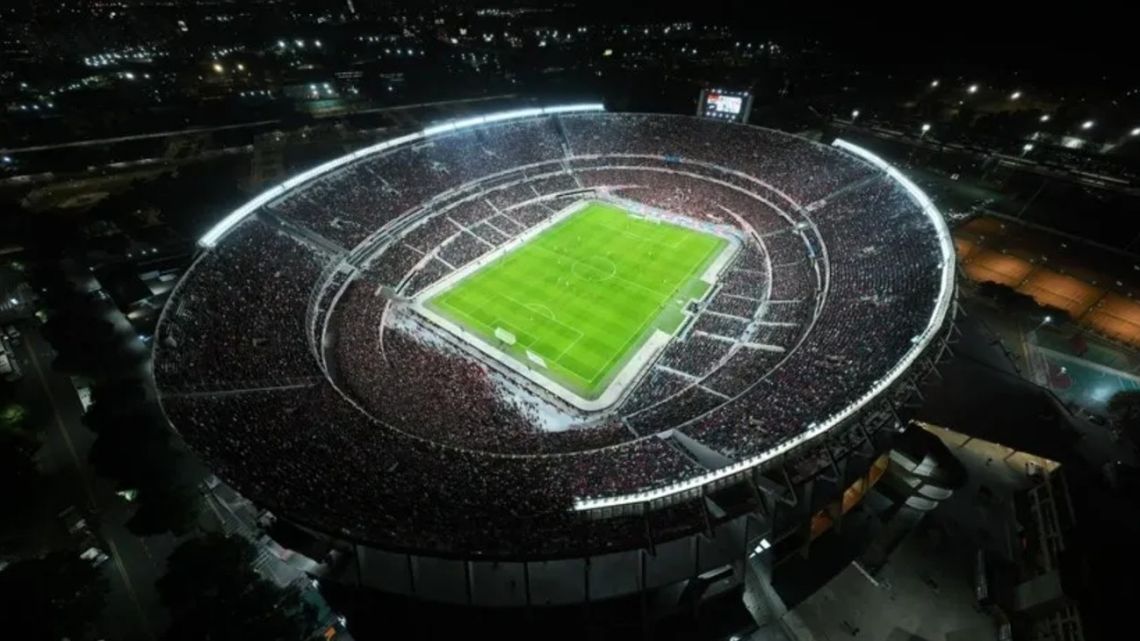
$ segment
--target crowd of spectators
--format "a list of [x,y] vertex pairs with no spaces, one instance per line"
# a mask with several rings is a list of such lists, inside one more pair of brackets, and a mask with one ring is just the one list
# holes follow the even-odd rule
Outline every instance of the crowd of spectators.
[[322,267],[315,252],[255,218],[244,223],[227,236],[226,242],[200,258],[180,287],[175,303],[167,309],[157,351],[155,374],[162,389],[182,391],[270,385],[316,376],[320,373],[308,347],[304,323],[309,296]]
[[[701,471],[676,445],[655,435],[674,427],[732,458],[756,455],[856,401],[909,351],[933,312],[943,266],[931,224],[900,186],[832,149],[772,131],[680,117],[571,115],[557,128],[546,118],[452,133],[358,162],[291,193],[269,208],[276,214],[349,248],[443,190],[459,194],[403,236],[395,236],[346,290],[330,314],[332,379],[324,377],[309,349],[304,325],[311,295],[329,259],[256,218],[242,224],[200,258],[169,304],[157,341],[156,376],[167,413],[194,447],[236,488],[317,527],[384,544],[491,553],[599,544],[567,510],[573,497],[620,494],[664,485]],[[711,222],[740,226],[745,244],[696,318],[613,410],[595,416],[573,411],[519,384],[407,311],[406,303],[379,295],[378,286],[403,284],[400,293],[411,296],[581,197],[542,198],[578,188],[580,184]],[[457,188],[483,176],[561,158],[564,143],[574,155],[570,174],[535,171],[479,194]],[[809,212],[798,208],[852,186]],[[565,411],[555,430],[547,413]],[[809,223],[796,227],[780,212]]]

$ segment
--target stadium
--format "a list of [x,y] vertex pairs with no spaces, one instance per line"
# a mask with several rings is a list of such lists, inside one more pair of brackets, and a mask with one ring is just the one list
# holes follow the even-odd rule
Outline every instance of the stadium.
[[314,574],[383,591],[450,603],[495,606],[578,603],[629,595],[800,551],[838,522],[883,473],[898,414],[947,348],[955,310],[954,249],[941,215],[916,186],[874,154],[839,139],[828,146],[774,130],[689,116],[608,113],[596,103],[507,111],[435,125],[331,160],[268,190],[226,217],[200,240],[201,251],[169,299],[156,332],[154,377],[168,421],[225,482],[334,552],[315,559]]

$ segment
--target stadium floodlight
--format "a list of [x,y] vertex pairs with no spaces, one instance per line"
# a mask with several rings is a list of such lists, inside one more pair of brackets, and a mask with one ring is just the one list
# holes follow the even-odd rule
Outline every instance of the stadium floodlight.
[[1022,94],[1020,91],[1014,91],[1010,96],[1010,100],[1014,101],[1019,100]]
[[1092,120],[1085,120],[1081,125],[1081,130],[1088,130],[1092,128],[1096,123]]
[[262,206],[297,186],[358,159],[392,148],[407,144],[437,133],[456,130],[457,125],[462,127],[510,119],[552,114],[591,111],[604,111],[603,103],[581,103],[499,112],[427,128],[422,131],[390,139],[323,163],[268,189],[226,216],[197,241],[200,247],[210,250],[229,231]]
[[968,87],[967,92],[970,94],[974,94],[978,92],[979,86],[976,84],[972,84]]
[[1043,122],[1041,123],[1047,122],[1050,120],[1050,116],[1048,114],[1044,114],[1039,118],[1039,122]]

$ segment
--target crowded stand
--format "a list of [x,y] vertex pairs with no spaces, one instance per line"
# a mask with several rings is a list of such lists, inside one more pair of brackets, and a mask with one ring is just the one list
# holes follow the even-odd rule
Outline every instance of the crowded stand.
[[438,258],[433,258],[418,269],[412,272],[401,291],[406,295],[413,296],[453,271],[455,266],[443,262]]
[[168,311],[156,362],[156,378],[165,390],[190,391],[281,383],[318,375],[319,371],[308,350],[304,322],[309,294],[321,269],[317,256],[301,244],[257,220],[250,220],[231,232],[227,244],[202,257],[190,270],[194,277],[186,280],[178,293],[177,304]]
[[[762,454],[857,401],[909,353],[935,311],[945,264],[934,223],[902,186],[852,154],[767,129],[676,116],[567,114],[495,123],[433,136],[368,156],[305,183],[264,206],[268,212],[353,251],[335,256],[323,254],[255,217],[235,227],[198,259],[171,297],[157,331],[155,375],[165,411],[180,433],[238,490],[311,526],[386,546],[502,555],[620,547],[645,536],[645,526],[616,519],[587,525],[571,511],[576,498],[622,495],[665,487],[707,472],[673,435],[673,429],[735,461]],[[704,299],[686,306],[683,328],[646,363],[611,406],[583,411],[417,314],[409,298],[581,199],[616,197],[727,229],[741,244]],[[671,536],[702,519],[693,502],[653,512],[654,530]],[[306,319],[317,318],[317,346],[306,339]]]
[[714,313],[704,313],[699,315],[693,326],[694,331],[731,338],[740,338],[747,327],[747,322],[739,318],[722,316]]
[[729,350],[731,344],[724,341],[711,338],[698,334],[693,334],[686,339],[674,341],[662,356],[659,362],[663,366],[698,377],[715,366]]
[[439,259],[453,266],[462,266],[493,249],[493,245],[468,230],[454,237],[441,248],[438,255]]

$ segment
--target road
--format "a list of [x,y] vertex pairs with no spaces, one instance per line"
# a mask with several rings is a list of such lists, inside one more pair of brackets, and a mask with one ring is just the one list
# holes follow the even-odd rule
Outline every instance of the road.
[[122,641],[155,640],[166,624],[166,615],[156,596],[153,583],[164,571],[164,560],[176,543],[172,536],[140,538],[133,535],[124,526],[132,511],[130,504],[115,494],[116,488],[112,482],[97,476],[86,460],[95,436],[82,424],[83,408],[69,377],[51,370],[54,352],[35,326],[23,324],[24,343],[18,348],[18,358],[31,394],[39,394],[51,411],[40,455],[41,468],[46,473],[57,473],[75,480],[71,502],[97,518],[88,520],[105,544],[110,560],[102,566],[111,587],[100,629],[108,638]]

